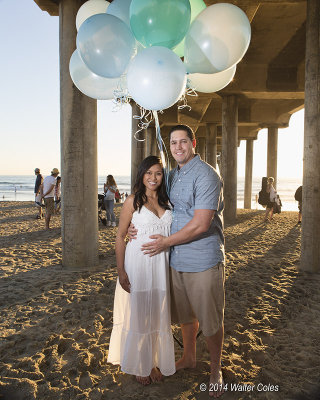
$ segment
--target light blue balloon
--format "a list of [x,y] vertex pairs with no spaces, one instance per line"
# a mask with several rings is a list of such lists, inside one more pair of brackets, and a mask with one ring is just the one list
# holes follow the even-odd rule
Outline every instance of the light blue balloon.
[[114,99],[115,95],[115,91],[121,90],[125,90],[124,83],[126,83],[125,79],[119,78],[112,79],[99,76],[95,74],[91,71],[87,67],[82,60],[77,50],[75,50],[71,57],[69,65],[69,70],[71,78],[76,87],[85,95],[94,99],[101,100],[107,100]]
[[125,23],[115,16],[104,13],[94,15],[85,20],[80,27],[77,36],[77,48],[82,59],[87,66],[93,73],[106,78],[115,78],[119,77],[125,72],[130,60],[134,56],[135,50],[135,40],[132,33]]
[[107,10],[107,14],[113,15],[118,18],[122,20],[130,29],[130,14],[129,9],[130,11],[130,5],[132,0],[113,0],[113,1],[109,6]]

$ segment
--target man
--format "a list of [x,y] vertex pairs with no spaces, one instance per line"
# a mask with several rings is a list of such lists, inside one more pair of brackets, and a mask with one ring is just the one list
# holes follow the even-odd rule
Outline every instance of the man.
[[43,215],[42,208],[41,200],[42,202],[40,191],[41,191],[41,187],[43,180],[43,178],[40,172],[40,170],[39,168],[35,168],[34,173],[35,171],[36,178],[34,191],[35,195],[35,201],[36,205],[38,208],[38,215],[35,217],[38,219],[42,219]]
[[224,304],[224,243],[222,214],[223,206],[222,180],[215,170],[200,159],[199,155],[194,154],[196,143],[193,131],[187,125],[177,125],[170,130],[170,150],[178,165],[170,174],[170,200],[174,207],[171,235],[167,237],[155,235],[149,237],[154,241],[141,246],[145,253],[151,256],[155,255],[171,246],[170,263],[171,299],[172,321],[181,323],[184,348],[183,357],[175,363],[177,369],[196,367],[196,337],[199,325],[205,337],[210,355],[211,369],[209,389],[209,396],[218,397],[225,391],[221,369],[221,356],[224,330],[223,326]]
[[59,174],[59,170],[57,168],[53,168],[51,172],[51,176],[47,176],[43,181],[42,196],[44,199],[46,209],[45,220],[45,225],[47,230],[50,229],[49,227],[51,216],[54,212],[54,190],[56,182],[56,179]]

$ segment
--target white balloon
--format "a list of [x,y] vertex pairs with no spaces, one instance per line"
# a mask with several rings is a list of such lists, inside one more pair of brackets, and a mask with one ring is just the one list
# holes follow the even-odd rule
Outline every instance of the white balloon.
[[127,82],[129,94],[139,105],[149,110],[160,110],[165,109],[173,105],[181,96],[185,89],[187,80],[185,66],[178,56],[171,50],[167,48],[158,46],[152,46],[141,51],[130,62],[127,73]]
[[236,64],[234,66],[227,70],[220,72],[212,74],[202,74],[196,73],[188,75],[188,87],[200,92],[206,93],[210,93],[218,91],[225,87],[231,82],[234,77],[236,70]]
[[191,73],[203,73],[210,74],[223,71],[238,63],[244,55],[248,48],[251,36],[251,30],[250,23],[245,13],[238,7],[228,3],[218,3],[208,7],[199,14],[193,22],[186,36],[184,52],[184,62],[186,63],[187,71]]
[[93,15],[106,12],[110,4],[108,1],[102,0],[89,0],[83,4],[79,9],[76,18],[76,25],[77,31],[78,31],[82,23],[88,18]]
[[126,87],[126,82],[121,78],[111,79],[102,77],[95,74],[88,68],[82,60],[77,50],[75,50],[70,59],[69,68],[70,75],[73,82],[78,89],[84,94],[89,97],[99,100],[109,100],[114,98],[114,90],[121,90],[125,91]]

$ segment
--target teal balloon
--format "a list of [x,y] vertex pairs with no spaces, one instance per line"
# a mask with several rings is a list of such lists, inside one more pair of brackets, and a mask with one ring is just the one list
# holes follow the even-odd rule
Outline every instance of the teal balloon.
[[190,0],[132,0],[130,7],[130,23],[132,31],[138,41],[145,47],[156,46],[162,46],[171,49],[181,42],[189,29],[191,13]]
[[[198,14],[206,8],[206,5],[203,0],[190,0],[191,10],[191,17],[190,24],[192,23],[194,19],[198,16]],[[183,57],[184,55],[184,47],[185,39],[183,39],[173,50],[179,57]]]
[[78,50],[82,60],[93,73],[106,78],[115,78],[119,77],[125,72],[130,60],[135,55],[135,40],[133,34],[125,23],[115,16],[104,13],[94,15],[85,20],[80,27],[78,32],[76,41]]

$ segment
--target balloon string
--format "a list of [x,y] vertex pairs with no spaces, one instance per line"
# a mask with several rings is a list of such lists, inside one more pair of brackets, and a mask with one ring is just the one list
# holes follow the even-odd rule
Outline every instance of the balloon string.
[[165,178],[166,189],[168,194],[169,194],[170,190],[169,180],[170,166],[170,161],[166,147],[164,142],[161,136],[160,126],[158,116],[158,114],[156,110],[152,111],[155,123],[156,133],[157,144],[160,152],[160,157],[163,165]]
[[189,104],[188,106],[187,95],[190,96],[194,97],[198,96],[197,92],[196,92],[194,87],[191,86],[191,82],[190,79],[187,79],[187,86],[184,93],[183,94],[179,100],[180,101],[183,103],[178,106],[178,110],[180,110],[186,108],[190,111],[191,110],[191,106]]
[[121,109],[124,104],[128,104],[130,101],[130,97],[128,91],[126,87],[126,79],[125,75],[122,75],[119,79],[116,89],[113,92],[113,100],[114,106],[112,111],[115,112]]
[[153,116],[152,111],[144,109],[143,107],[140,107],[140,115],[133,115],[133,119],[135,119],[140,120],[137,126],[138,126],[138,130],[134,133],[134,138],[138,141],[145,141],[145,139],[139,139],[138,136],[139,133],[148,128],[153,119]]

